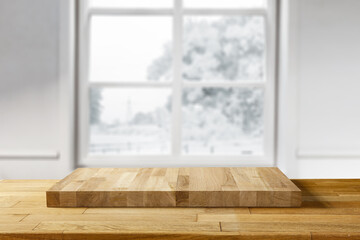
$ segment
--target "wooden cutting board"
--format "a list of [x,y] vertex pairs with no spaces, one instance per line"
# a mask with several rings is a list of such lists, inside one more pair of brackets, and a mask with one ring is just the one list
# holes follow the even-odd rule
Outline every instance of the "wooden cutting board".
[[301,191],[277,168],[237,168],[232,168],[79,168],[49,189],[46,194],[48,207],[299,207],[301,203]]

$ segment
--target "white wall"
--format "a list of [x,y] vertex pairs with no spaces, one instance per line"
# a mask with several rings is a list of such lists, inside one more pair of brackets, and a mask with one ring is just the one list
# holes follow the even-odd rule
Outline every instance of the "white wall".
[[281,158],[279,164],[283,170],[287,172],[290,177],[299,178],[327,178],[331,177],[350,178],[360,178],[360,26],[360,1],[356,0],[290,0],[283,2],[283,20],[288,19],[288,25],[284,24],[282,26],[280,72],[281,97],[280,116],[279,154]]
[[[70,142],[68,140],[69,134],[69,107],[64,111],[67,102],[64,98],[64,93],[68,94],[65,99],[71,99],[71,87],[68,83],[70,70],[64,61],[66,53],[63,49],[71,47],[67,44],[70,33],[68,27],[71,13],[68,1],[58,0],[2,0],[0,4],[0,178],[60,178],[68,173],[72,165]],[[64,132],[64,126],[68,129]]]
[[[278,166],[292,178],[324,178],[339,177],[343,178],[360,177],[360,93],[360,13],[360,0],[282,0],[280,48],[278,142]],[[72,0],[1,0],[0,6],[0,178],[63,178],[73,167],[73,130],[72,113],[74,105],[73,92],[73,13]]]

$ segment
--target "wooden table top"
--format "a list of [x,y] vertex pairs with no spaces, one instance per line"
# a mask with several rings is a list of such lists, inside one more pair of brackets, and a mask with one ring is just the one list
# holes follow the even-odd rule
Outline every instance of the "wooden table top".
[[216,167],[203,168],[196,168],[78,168],[47,191],[47,206],[52,207],[299,207],[301,203],[301,191],[276,167]]
[[303,198],[302,208],[47,208],[45,191],[58,181],[56,180],[0,180],[0,239],[127,239],[250,239],[287,239],[291,240],[302,239],[314,240],[329,239],[360,239],[360,179],[355,180],[292,180],[302,190]]

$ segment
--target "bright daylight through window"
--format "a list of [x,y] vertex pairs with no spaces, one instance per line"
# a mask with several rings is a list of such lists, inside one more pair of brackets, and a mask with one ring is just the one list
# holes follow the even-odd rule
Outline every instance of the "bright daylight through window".
[[219,163],[231,157],[250,161],[255,158],[272,160],[274,104],[274,50],[275,22],[273,18],[274,2],[263,0],[134,0],[129,1],[109,0],[81,1],[79,10],[80,62],[80,136],[81,154],[82,158],[97,157],[104,159],[109,156],[138,156],[162,156],[171,160],[175,159],[180,163],[197,156],[219,157]]

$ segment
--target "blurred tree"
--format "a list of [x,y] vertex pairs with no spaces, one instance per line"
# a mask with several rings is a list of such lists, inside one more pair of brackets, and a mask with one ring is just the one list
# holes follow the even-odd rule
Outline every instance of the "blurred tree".
[[102,98],[102,93],[101,89],[97,88],[91,88],[90,93],[90,123],[91,125],[95,124],[99,124],[101,122],[100,119],[102,108],[101,102]]
[[132,117],[131,124],[140,125],[153,124],[154,122],[153,113],[148,113],[138,112],[138,114],[137,112],[133,118]]
[[[208,20],[208,18],[191,18],[184,23],[183,51],[183,59],[182,79],[192,81],[238,81],[263,80],[264,72],[264,50],[265,42],[263,18],[254,16],[227,17]],[[233,135],[234,129],[226,126],[236,126],[242,133],[257,135],[262,134],[263,93],[260,89],[242,88],[186,88],[182,96],[184,115],[186,127],[193,130],[189,136],[196,134],[198,138],[208,139],[216,132],[221,135]],[[172,51],[167,43],[162,55],[151,64],[148,70],[149,79],[157,81],[171,76]],[[195,131],[200,128],[207,130],[206,134],[202,137]],[[222,124],[223,132],[217,128]],[[219,139],[224,136],[215,136]]]
[[158,81],[162,79],[167,80],[171,79],[172,75],[170,70],[172,65],[172,48],[170,43],[166,43],[164,47],[164,51],[162,55],[159,58],[155,59],[148,69],[147,75],[149,80],[154,80]]

